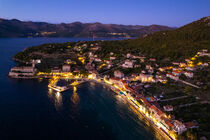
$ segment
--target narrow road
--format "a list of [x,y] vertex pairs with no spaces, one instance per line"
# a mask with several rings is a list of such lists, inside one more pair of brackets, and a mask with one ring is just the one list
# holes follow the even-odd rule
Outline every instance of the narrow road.
[[201,103],[199,102],[195,102],[193,103],[186,104],[182,105],[179,105],[179,108],[185,107],[197,104]]
[[121,64],[123,64],[125,60],[120,61],[116,66],[115,66],[108,70],[104,72],[100,73],[100,76],[108,72],[121,66]]
[[182,80],[177,80],[183,83],[196,88],[201,88],[196,85],[190,83]]
[[168,101],[173,100],[180,99],[188,97],[188,96],[185,95],[185,96],[178,97],[166,99],[160,100],[161,101]]

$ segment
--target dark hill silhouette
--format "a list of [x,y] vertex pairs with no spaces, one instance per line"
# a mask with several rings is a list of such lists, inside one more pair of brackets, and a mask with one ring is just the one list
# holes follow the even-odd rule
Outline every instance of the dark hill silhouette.
[[155,25],[148,26],[134,25],[129,25],[107,24],[103,24],[98,22],[94,23],[84,23],[78,22],[68,23],[52,24],[44,22],[37,22],[27,21],[29,22],[22,21],[15,19],[8,20],[6,19],[0,19],[0,37],[92,37],[94,33],[95,38],[96,37],[138,37],[142,36],[146,34],[150,34],[158,31],[167,30],[171,30],[175,29],[167,26]]

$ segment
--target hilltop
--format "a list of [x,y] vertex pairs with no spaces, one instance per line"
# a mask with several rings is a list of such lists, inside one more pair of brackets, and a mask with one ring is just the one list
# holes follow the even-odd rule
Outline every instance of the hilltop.
[[[204,18],[186,25],[177,29],[170,31],[162,31],[151,34],[135,39],[122,40],[114,41],[99,41],[100,43],[101,49],[96,52],[99,56],[104,57],[104,58],[108,56],[110,52],[114,52],[116,54],[123,55],[121,54],[131,53],[137,55],[141,55],[155,58],[158,60],[165,61],[182,60],[185,58],[193,56],[196,52],[202,49],[206,49],[210,52],[210,17],[204,17]],[[57,43],[58,44],[46,44],[39,46],[39,50],[48,50],[52,54],[56,51],[62,46],[62,53],[69,48],[64,47],[70,43],[65,43],[61,44]],[[22,53],[17,53],[19,54],[14,57],[18,59],[23,59],[21,54],[28,57],[31,56],[26,52],[33,52],[33,49],[37,51],[37,47],[32,47],[27,49]],[[128,28],[133,28],[138,29],[144,27],[136,26],[126,27]],[[83,25],[80,23],[73,23],[72,25],[78,26]],[[35,23],[38,24],[46,24],[44,23]],[[100,24],[99,22],[95,24]],[[49,47],[53,45],[54,47]],[[121,25],[124,27],[125,29],[125,26]],[[15,21],[18,22],[20,21]]]
[[183,60],[183,58],[186,58],[191,56],[197,52],[197,51],[202,49],[206,49],[210,50],[210,17],[204,17],[204,18],[186,25],[175,30],[169,31],[162,31],[139,38],[131,40],[113,41],[104,42],[102,45],[102,51],[98,53],[104,56],[106,56],[110,51],[115,52],[120,54],[127,53],[131,53],[145,55],[152,57],[154,57],[160,60]]
[[0,37],[93,37],[91,36],[100,37],[138,37],[159,31],[167,30],[171,30],[176,29],[167,26],[155,25],[146,26],[138,25],[128,25],[108,24],[103,24],[98,22],[94,23],[85,23],[77,22],[69,23],[53,24],[45,22],[37,22],[27,21],[29,22],[22,21],[15,19],[9,20],[0,18]]

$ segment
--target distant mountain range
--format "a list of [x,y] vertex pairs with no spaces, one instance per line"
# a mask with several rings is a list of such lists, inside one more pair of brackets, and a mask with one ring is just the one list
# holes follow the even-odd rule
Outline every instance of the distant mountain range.
[[43,22],[22,21],[15,19],[9,20],[0,18],[0,37],[139,37],[159,31],[168,30],[172,30],[176,28],[174,28],[166,26],[156,25],[145,26],[139,25],[128,25],[108,24],[104,24],[96,22],[97,23],[84,23],[78,22],[68,23],[54,24]]

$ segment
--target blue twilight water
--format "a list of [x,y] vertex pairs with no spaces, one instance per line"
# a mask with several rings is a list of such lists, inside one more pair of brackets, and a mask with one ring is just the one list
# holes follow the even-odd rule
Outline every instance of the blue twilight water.
[[89,39],[61,38],[28,38],[10,39],[4,38],[0,40],[0,140],[43,140],[62,140],[66,139],[71,140],[131,140],[149,140],[156,139],[153,130],[145,124],[143,119],[133,111],[131,106],[130,106],[118,96],[111,91],[108,87],[92,82],[79,85],[76,92],[71,89],[60,94],[48,91],[47,87],[48,81],[46,80],[41,81],[35,80],[24,80],[10,79],[7,74],[11,67],[15,66],[15,63],[11,60],[13,55],[27,47],[46,43],[85,40]]

